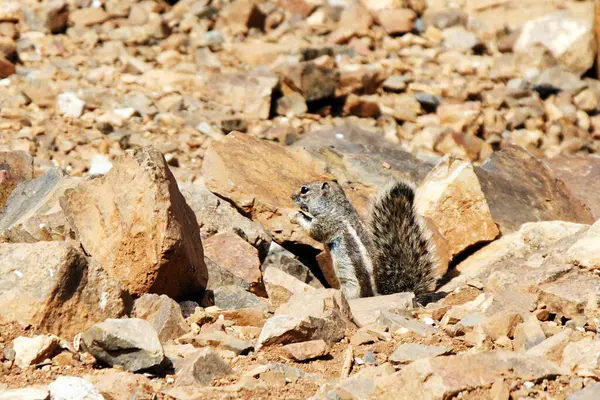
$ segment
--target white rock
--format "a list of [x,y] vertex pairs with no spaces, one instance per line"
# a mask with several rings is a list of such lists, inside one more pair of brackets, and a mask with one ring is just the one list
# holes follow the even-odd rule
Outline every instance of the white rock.
[[83,113],[85,109],[85,102],[76,96],[74,93],[66,92],[58,95],[57,102],[57,106],[59,110],[62,114],[72,118],[79,118]]
[[91,165],[88,171],[90,175],[99,174],[105,174],[113,167],[112,163],[108,157],[104,155],[97,154],[92,157],[91,161]]
[[42,386],[37,387],[31,387],[19,389],[4,390],[0,390],[0,400],[47,400],[49,397],[49,393],[47,388]]
[[104,398],[91,383],[81,378],[75,377],[66,377],[58,377],[56,381],[50,383],[49,388],[52,400],[104,400]]
[[32,338],[22,337],[16,338],[13,342],[13,348],[15,352],[15,364],[21,368],[26,368],[31,365],[42,361],[52,355],[59,345],[60,340],[57,336],[40,335]]

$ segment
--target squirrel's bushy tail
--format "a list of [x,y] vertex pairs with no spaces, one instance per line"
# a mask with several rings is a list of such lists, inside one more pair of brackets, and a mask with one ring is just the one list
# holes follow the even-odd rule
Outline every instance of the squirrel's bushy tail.
[[414,292],[417,298],[432,291],[435,283],[434,269],[437,265],[437,258],[430,236],[423,226],[413,206],[415,193],[412,187],[403,182],[395,182],[387,188],[381,192],[373,205],[371,213],[370,228],[373,237],[374,247],[374,271],[378,294],[382,295],[410,291]]

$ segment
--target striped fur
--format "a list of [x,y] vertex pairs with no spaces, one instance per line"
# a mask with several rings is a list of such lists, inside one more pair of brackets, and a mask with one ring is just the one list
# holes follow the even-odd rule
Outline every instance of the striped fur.
[[414,292],[417,298],[433,290],[435,282],[434,272],[437,262],[432,242],[413,206],[415,193],[413,188],[405,182],[395,182],[379,194],[372,208],[369,226],[372,235],[374,254],[375,278],[377,293],[381,295],[410,291]]

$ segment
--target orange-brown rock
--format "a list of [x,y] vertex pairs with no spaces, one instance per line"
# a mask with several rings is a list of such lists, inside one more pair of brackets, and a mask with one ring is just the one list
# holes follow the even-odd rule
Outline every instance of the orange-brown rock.
[[122,281],[132,293],[139,295],[145,293],[165,294],[172,298],[201,293],[207,283],[208,275],[203,256],[202,245],[198,225],[194,214],[177,188],[177,184],[161,153],[147,146],[135,152],[133,156],[126,156],[115,160],[113,167],[105,176],[88,181],[75,189],[67,190],[60,202],[67,218],[86,252],[99,262],[109,275]]

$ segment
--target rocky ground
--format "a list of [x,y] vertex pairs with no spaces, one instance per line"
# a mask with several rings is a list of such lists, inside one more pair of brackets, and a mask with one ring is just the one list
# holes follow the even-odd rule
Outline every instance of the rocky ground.
[[[441,399],[600,399],[600,202],[600,89],[593,1],[501,0],[361,0],[179,0],[0,0],[0,400],[15,399]],[[411,292],[349,301],[341,293],[327,253],[289,219],[292,192],[311,180],[337,178],[361,214],[366,216],[370,198],[392,178],[411,180],[417,187],[416,208],[429,225],[440,259],[438,289],[419,304]]]

